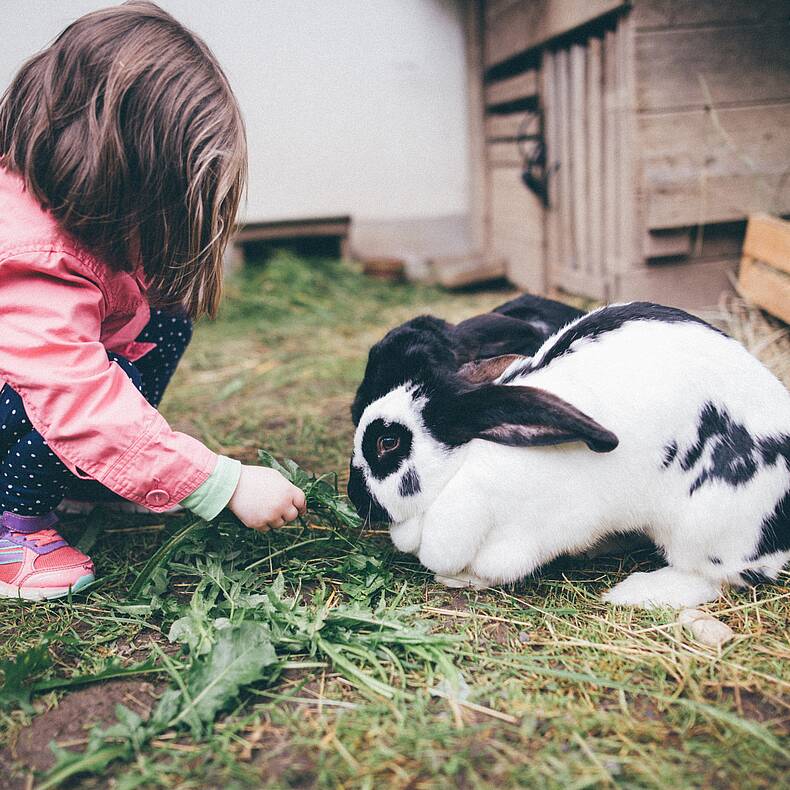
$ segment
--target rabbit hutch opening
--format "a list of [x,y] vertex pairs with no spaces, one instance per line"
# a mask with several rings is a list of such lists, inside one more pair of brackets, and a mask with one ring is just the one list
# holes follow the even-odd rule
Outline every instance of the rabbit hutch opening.
[[519,286],[537,293],[566,292],[604,300],[648,299],[693,308],[713,305],[732,282],[740,256],[747,216],[753,212],[790,213],[790,73],[788,5],[781,0],[635,0],[631,4],[609,0],[470,0],[467,20],[470,103],[473,107],[474,219],[487,260],[505,260],[508,277]]

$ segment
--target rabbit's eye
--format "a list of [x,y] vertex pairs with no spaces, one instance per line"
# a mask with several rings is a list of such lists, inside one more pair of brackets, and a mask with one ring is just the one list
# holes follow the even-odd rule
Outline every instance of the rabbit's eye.
[[398,449],[400,445],[400,438],[396,436],[390,436],[386,435],[384,436],[380,436],[377,441],[377,454],[379,458]]

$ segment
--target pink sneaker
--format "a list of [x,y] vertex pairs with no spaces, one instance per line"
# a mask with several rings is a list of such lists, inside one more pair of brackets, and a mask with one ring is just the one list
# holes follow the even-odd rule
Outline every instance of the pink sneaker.
[[53,527],[58,522],[54,512],[44,516],[21,516],[5,512],[0,519],[0,597],[17,598],[36,601],[57,598],[82,589],[94,580],[94,566],[89,557],[69,546]]

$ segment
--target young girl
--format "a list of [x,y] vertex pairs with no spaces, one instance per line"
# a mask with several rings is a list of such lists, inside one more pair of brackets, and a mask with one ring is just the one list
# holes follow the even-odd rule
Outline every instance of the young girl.
[[246,144],[240,111],[224,74],[204,43],[158,7],[148,2],[131,2],[83,16],[23,66],[0,102],[0,595],[34,600],[54,598],[82,588],[94,579],[92,562],[57,534],[55,508],[66,497],[100,499],[107,490],[156,512],[180,504],[206,519],[213,518],[227,505],[246,526],[262,530],[292,521],[306,508],[304,494],[273,470],[249,466],[215,454],[195,439],[171,429],[156,407],[191,334],[191,318],[216,312],[220,297],[223,249],[232,230],[246,175]]

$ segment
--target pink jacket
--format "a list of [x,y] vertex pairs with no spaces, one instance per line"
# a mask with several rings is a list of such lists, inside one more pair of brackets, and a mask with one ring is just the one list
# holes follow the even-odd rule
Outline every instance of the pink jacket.
[[149,308],[141,279],[130,273],[115,273],[64,235],[53,218],[24,189],[21,179],[0,167],[0,388],[7,382],[21,396],[31,422],[66,466],[80,477],[96,479],[121,496],[160,511],[186,498],[206,480],[216,466],[217,456],[196,439],[172,430],[156,409],[149,404],[117,364],[109,362],[106,351],[116,352],[134,362],[154,346],[134,341],[149,319]]

